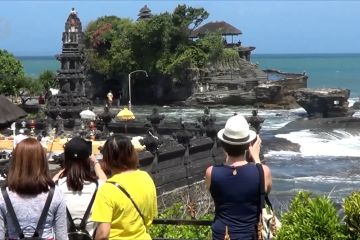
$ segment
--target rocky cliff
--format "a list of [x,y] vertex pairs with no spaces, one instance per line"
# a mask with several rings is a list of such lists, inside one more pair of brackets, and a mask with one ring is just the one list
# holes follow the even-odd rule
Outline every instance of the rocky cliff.
[[271,107],[293,107],[296,102],[292,95],[289,94],[291,90],[307,87],[307,76],[302,74],[296,74],[284,73],[273,70],[263,71],[256,65],[242,59],[233,59],[233,61],[222,61],[211,65],[207,68],[194,71],[193,76],[194,85],[193,94],[186,100],[186,104],[191,105],[201,104],[202,105],[215,105],[219,104],[232,105],[251,105],[264,106],[271,105]]
[[342,117],[351,116],[354,114],[354,110],[349,107],[348,99],[350,95],[350,90],[347,89],[331,88],[311,89],[303,88],[293,91],[293,95],[299,105],[305,109],[310,117],[322,117],[326,118],[333,117]]

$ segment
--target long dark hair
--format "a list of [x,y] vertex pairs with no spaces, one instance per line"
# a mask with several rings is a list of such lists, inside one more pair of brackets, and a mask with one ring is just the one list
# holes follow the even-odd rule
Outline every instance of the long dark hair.
[[13,152],[13,156],[9,168],[8,175],[6,181],[9,190],[14,191],[19,194],[31,195],[35,195],[39,194],[43,192],[47,192],[49,188],[55,186],[51,178],[49,170],[46,156],[46,152],[42,145],[35,139],[31,138],[27,138],[18,143],[15,148]]
[[120,134],[115,134],[108,138],[104,145],[103,150],[103,160],[106,165],[106,169],[115,169],[123,171],[129,170],[133,170],[137,169],[139,161],[137,154],[129,138],[124,135]]
[[60,178],[67,177],[66,181],[68,189],[74,191],[82,191],[84,184],[85,181],[97,183],[97,178],[94,172],[91,171],[90,161],[88,156],[75,157],[71,154],[67,154],[67,150],[64,153],[64,170],[60,176]]

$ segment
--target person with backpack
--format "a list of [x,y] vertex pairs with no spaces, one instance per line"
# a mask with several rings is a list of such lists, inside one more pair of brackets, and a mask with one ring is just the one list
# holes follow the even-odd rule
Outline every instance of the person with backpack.
[[98,223],[95,238],[96,240],[109,239],[117,240],[126,239],[139,239],[144,240],[151,239],[148,230],[154,218],[157,214],[157,198],[155,185],[152,179],[148,173],[138,169],[139,160],[130,139],[124,135],[120,134],[116,134],[107,139],[103,148],[103,159],[106,169],[111,169],[111,178],[100,187],[95,200],[91,219]]
[[[87,221],[89,217],[93,204],[94,198],[97,192],[98,186],[101,186],[105,182],[107,178],[99,162],[94,155],[91,155],[92,147],[91,142],[78,137],[75,137],[65,144],[64,151],[64,167],[53,179],[58,185],[64,194],[68,212],[67,211],[69,224],[68,228],[69,235],[69,239],[79,239],[74,236],[77,235],[88,235],[88,240],[92,234],[95,224]],[[73,221],[76,219],[81,222]]]
[[16,145],[14,150],[5,182],[1,189],[0,202],[0,239],[26,239],[67,240],[66,207],[63,194],[60,189],[56,187],[50,176],[46,155],[46,151],[36,139],[32,138],[26,138]]

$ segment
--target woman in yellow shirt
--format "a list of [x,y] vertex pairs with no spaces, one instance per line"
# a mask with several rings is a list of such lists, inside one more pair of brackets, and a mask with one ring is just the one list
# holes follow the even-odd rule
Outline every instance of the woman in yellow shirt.
[[[153,181],[147,172],[138,170],[138,158],[130,139],[123,135],[112,135],[106,142],[103,149],[103,160],[106,168],[112,173],[112,177],[104,184],[99,188],[93,207],[92,220],[98,223],[95,240],[109,239],[129,240],[140,239],[144,240],[151,239],[148,229],[157,213],[157,202],[156,189]],[[124,192],[118,188],[123,188]]]

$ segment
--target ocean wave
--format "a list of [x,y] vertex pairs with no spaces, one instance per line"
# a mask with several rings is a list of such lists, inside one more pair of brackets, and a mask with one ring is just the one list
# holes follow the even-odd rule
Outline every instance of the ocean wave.
[[340,184],[356,184],[356,185],[360,184],[360,177],[353,176],[351,177],[340,177],[328,176],[324,176],[318,175],[320,176],[312,176],[296,177],[291,180],[295,183],[295,184],[301,182],[308,182],[312,183],[316,182],[325,183],[330,183],[335,184],[333,183]]
[[356,157],[360,156],[360,135],[352,135],[354,134],[341,129],[337,129],[330,132],[322,131],[316,132],[309,130],[304,130],[293,132],[286,134],[277,134],[276,137],[286,139],[292,142],[300,145],[300,151],[303,156],[337,156]]
[[264,153],[264,157],[275,157],[279,158],[279,157],[283,160],[289,159],[287,160],[293,160],[287,157],[289,156],[294,157],[302,155],[298,152],[288,151],[274,151],[272,150],[270,151],[265,154]]

